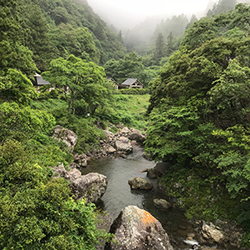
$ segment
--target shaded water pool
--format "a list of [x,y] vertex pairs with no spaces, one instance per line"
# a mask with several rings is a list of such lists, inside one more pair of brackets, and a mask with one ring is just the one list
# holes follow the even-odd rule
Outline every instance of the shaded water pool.
[[187,233],[192,232],[192,226],[186,219],[183,212],[177,209],[173,208],[166,212],[163,212],[154,207],[153,203],[153,199],[158,198],[166,198],[163,193],[157,190],[157,180],[149,179],[152,182],[154,189],[149,191],[135,190],[131,190],[128,184],[128,180],[134,177],[142,177],[148,180],[145,173],[141,173],[141,171],[148,168],[152,168],[156,165],[154,161],[149,161],[142,157],[144,150],[136,146],[133,153],[126,158],[128,159],[118,158],[112,159],[106,158],[89,162],[87,167],[81,170],[82,174],[87,174],[91,172],[96,172],[105,175],[108,180],[108,187],[100,202],[100,207],[108,213],[114,219],[118,216],[122,209],[129,205],[134,205],[151,213],[156,218],[159,220],[170,237],[176,244],[171,242],[175,250],[182,249],[190,249],[182,242],[186,237]]

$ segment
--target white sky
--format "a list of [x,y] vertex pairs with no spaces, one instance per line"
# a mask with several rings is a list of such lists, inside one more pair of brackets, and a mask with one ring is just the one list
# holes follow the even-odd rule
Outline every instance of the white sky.
[[153,15],[161,13],[195,13],[206,9],[209,0],[88,0],[89,4],[94,8],[100,5],[108,9],[110,7],[117,9],[122,9],[122,10],[133,14],[144,15]]
[[204,14],[207,7],[210,2],[210,4],[217,0],[87,0],[89,4],[97,14],[98,14],[106,20],[112,22],[116,27],[116,20],[118,27],[120,23],[127,24],[129,26],[143,21],[146,17],[159,15],[166,14],[172,15],[176,14],[178,15],[183,13],[188,15],[195,14]]

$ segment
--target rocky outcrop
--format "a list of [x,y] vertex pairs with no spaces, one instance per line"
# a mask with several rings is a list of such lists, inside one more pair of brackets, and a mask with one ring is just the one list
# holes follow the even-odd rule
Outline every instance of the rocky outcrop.
[[169,202],[163,199],[154,199],[153,201],[155,208],[156,206],[159,210],[163,211],[166,211],[173,206],[172,205],[170,202]]
[[90,173],[86,175],[82,175],[80,171],[76,168],[72,168],[68,172],[63,165],[59,165],[61,166],[54,167],[53,170],[53,177],[51,178],[65,178],[69,183],[69,185],[71,189],[75,199],[81,199],[85,198],[88,203],[94,203],[98,201],[103,195],[105,192],[107,188],[107,180],[106,176],[96,173]]
[[85,199],[90,203],[94,203],[98,201],[103,195],[105,192],[107,188],[107,180],[106,176],[96,173],[90,173],[86,175],[83,175],[70,183],[70,187],[72,190],[75,199]]
[[135,206],[129,206],[122,210],[122,211],[118,217],[114,222],[111,227],[110,232],[114,234],[114,240],[120,243],[108,243],[105,248],[105,250],[130,250],[134,249],[139,250],[173,250],[173,248],[170,244],[168,235],[163,228],[160,222],[149,213]]
[[200,243],[200,244],[209,245],[218,245],[220,248],[225,249],[239,249],[244,250],[247,248],[242,247],[241,244],[242,239],[243,231],[238,228],[233,224],[232,223],[224,222],[220,220],[216,220],[214,224],[210,222],[204,222],[204,221],[197,223],[195,224],[199,226],[194,230],[198,233],[196,233],[196,237]]
[[130,154],[133,150],[133,146],[141,146],[146,138],[146,134],[132,128],[130,129],[126,127],[122,127],[125,125],[120,125],[119,127],[118,125],[119,130],[115,134],[108,130],[103,130],[105,137],[104,139],[100,140],[100,144],[98,149],[86,153],[87,157],[95,158],[97,159],[105,157],[110,157],[112,158],[117,157],[121,157],[126,158],[126,155]]
[[59,125],[57,125],[55,129],[52,137],[59,141],[60,141],[64,142],[73,152],[73,150],[77,142],[78,137],[77,136],[73,131],[67,129],[62,127]]
[[135,177],[131,179],[128,182],[129,186],[130,184],[131,189],[135,189],[148,190],[152,189],[153,187],[151,182],[141,177]]
[[115,141],[115,147],[117,150],[118,151],[122,153],[126,153],[127,154],[132,152],[133,150],[133,148],[128,138],[123,136],[119,138]]

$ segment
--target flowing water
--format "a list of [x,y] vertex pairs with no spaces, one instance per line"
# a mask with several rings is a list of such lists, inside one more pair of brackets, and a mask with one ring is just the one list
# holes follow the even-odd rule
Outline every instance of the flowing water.
[[153,199],[158,198],[166,198],[157,188],[157,180],[149,179],[153,185],[153,190],[131,190],[128,184],[128,180],[134,177],[142,177],[147,179],[146,174],[139,171],[149,168],[153,168],[156,164],[152,161],[148,161],[142,157],[143,149],[135,147],[133,152],[127,159],[119,158],[111,159],[107,158],[93,161],[92,160],[86,168],[82,169],[82,174],[86,174],[92,172],[96,172],[105,175],[108,180],[108,187],[100,202],[101,208],[109,213],[110,216],[114,219],[119,215],[120,211],[129,205],[134,205],[149,212],[160,221],[162,225],[172,240],[172,244],[175,250],[184,249],[190,249],[183,241],[186,237],[188,233],[193,232],[192,226],[185,217],[183,211],[173,208],[166,212],[163,212],[157,209],[153,204]]

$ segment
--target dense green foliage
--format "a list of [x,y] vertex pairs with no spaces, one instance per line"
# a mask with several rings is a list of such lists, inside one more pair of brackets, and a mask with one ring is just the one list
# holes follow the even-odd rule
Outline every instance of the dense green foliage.
[[87,115],[87,113],[93,115],[98,107],[108,105],[111,98],[111,95],[114,89],[113,83],[104,80],[105,73],[103,68],[98,66],[92,62],[87,62],[76,57],[72,55],[66,59],[60,58],[51,61],[50,66],[50,70],[43,73],[43,76],[49,81],[54,84],[55,84],[56,88],[63,88],[64,90],[65,97],[68,103],[68,110],[72,113],[82,114]]
[[[239,200],[245,208],[249,205],[250,189],[249,161],[250,151],[250,129],[249,125],[250,99],[250,81],[249,56],[250,40],[248,36],[248,29],[245,25],[245,19],[250,13],[250,8],[240,4],[233,11],[210,18],[203,18],[192,25],[187,31],[179,49],[162,69],[161,73],[151,86],[152,94],[148,111],[150,122],[146,144],[147,151],[151,153],[155,160],[169,161],[172,165],[171,171],[163,181],[168,187],[170,193],[180,198],[185,206],[190,208],[187,214],[211,219],[216,217],[232,215],[231,210],[239,208]],[[249,230],[249,210],[241,210],[239,217],[242,225],[248,225],[245,229]],[[175,187],[181,188],[182,192]]]
[[[12,67],[13,63],[18,59],[18,69],[25,73],[22,67],[27,65],[30,69],[30,73],[33,67],[21,61],[28,57],[31,59],[32,54],[27,49],[33,52],[33,57],[39,70],[43,71],[47,69],[51,60],[60,57],[66,57],[72,54],[83,59],[88,55],[94,62],[103,64],[108,60],[112,58],[118,59],[124,56],[125,52],[125,48],[115,33],[109,30],[104,22],[95,14],[86,1],[68,0],[44,0],[40,1],[34,0],[14,0],[10,1],[1,1],[0,19],[1,35],[1,54],[3,58],[4,64],[0,63],[1,69]],[[13,53],[22,54],[20,58]]]

